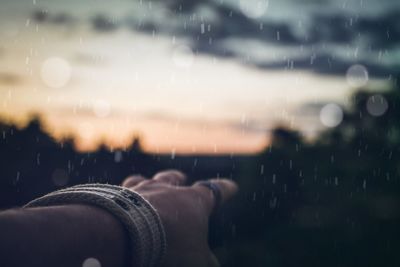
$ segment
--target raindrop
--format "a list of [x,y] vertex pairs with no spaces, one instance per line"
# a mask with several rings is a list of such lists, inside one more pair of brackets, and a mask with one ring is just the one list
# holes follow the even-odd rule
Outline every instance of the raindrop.
[[18,171],[16,175],[16,177],[13,183],[15,185],[19,182],[20,178],[20,172]]
[[343,113],[342,109],[339,105],[335,104],[327,104],[321,109],[320,114],[320,119],[323,125],[327,127],[335,127],[339,125],[342,122],[343,118]]
[[44,83],[48,86],[52,88],[59,88],[63,87],[67,84],[70,79],[71,75],[71,71],[70,64],[64,59],[56,57],[52,57],[44,61],[41,68],[41,77]]
[[123,155],[121,151],[116,151],[114,154],[114,161],[117,163],[121,162],[123,159]]
[[388,107],[388,103],[386,99],[386,98],[381,95],[372,95],[367,101],[366,106],[367,110],[371,115],[376,117],[381,116],[387,111]]
[[362,65],[358,64],[354,64],[356,65],[353,65],[347,70],[346,77],[348,84],[352,87],[360,87],[364,86],[368,83],[369,77],[368,71],[366,67]]
[[277,204],[277,197],[272,198],[269,202],[269,205],[271,209],[272,209],[276,208]]

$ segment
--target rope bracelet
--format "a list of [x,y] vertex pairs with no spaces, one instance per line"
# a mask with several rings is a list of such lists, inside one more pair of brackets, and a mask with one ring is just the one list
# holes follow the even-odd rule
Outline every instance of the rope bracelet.
[[160,218],[157,212],[153,206],[139,194],[126,188],[118,186],[106,184],[83,184],[55,191],[32,201],[25,205],[24,208],[70,204],[87,204],[96,206],[105,209],[119,219],[125,227],[129,235],[132,252],[132,266],[145,267],[150,267],[159,266],[164,256],[166,249],[166,239],[164,229]]

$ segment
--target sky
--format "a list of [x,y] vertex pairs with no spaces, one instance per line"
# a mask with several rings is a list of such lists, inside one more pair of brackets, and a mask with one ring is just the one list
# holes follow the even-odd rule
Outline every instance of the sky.
[[323,130],[340,124],[342,110],[349,106],[351,95],[361,87],[383,88],[399,68],[400,50],[400,1],[348,0],[344,1],[322,0],[152,0],[124,0],[114,1],[92,0],[81,1],[27,0],[0,0],[0,117],[23,126],[32,114],[39,114],[45,122],[45,129],[58,139],[73,135],[79,150],[94,150],[102,141],[112,148],[125,148],[134,136],[140,137],[146,151],[162,153],[253,153],[261,150],[268,144],[270,131],[278,125],[300,130],[306,136],[313,137]]

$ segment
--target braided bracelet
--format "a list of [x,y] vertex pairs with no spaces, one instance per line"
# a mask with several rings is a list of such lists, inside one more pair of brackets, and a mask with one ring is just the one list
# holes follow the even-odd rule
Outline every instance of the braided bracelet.
[[107,184],[85,184],[71,187],[53,192],[32,201],[25,205],[24,208],[46,206],[50,206],[68,204],[87,204],[96,206],[105,209],[121,221],[129,234],[132,253],[132,265],[142,267],[148,267],[159,266],[166,251],[166,239],[165,234],[161,220],[157,212],[153,206],[139,194],[126,188]]

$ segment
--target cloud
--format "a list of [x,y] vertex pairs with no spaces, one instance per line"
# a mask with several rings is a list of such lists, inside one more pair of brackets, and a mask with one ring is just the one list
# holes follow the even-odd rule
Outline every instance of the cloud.
[[304,43],[314,44],[323,42],[325,43],[346,44],[351,43],[354,39],[356,31],[355,25],[353,23],[353,18],[342,14],[331,14],[329,15],[326,14],[322,15],[317,15],[313,16],[311,26],[308,33],[305,38]]
[[129,28],[136,31],[166,34],[173,34],[178,36],[190,38],[194,46],[203,47],[206,42],[211,45],[215,41],[233,37],[247,39],[258,39],[267,42],[294,45],[301,43],[301,40],[295,36],[289,24],[274,22],[260,22],[247,17],[239,11],[228,7],[209,2],[207,5],[201,4],[192,5],[184,10],[190,10],[190,12],[182,12],[178,14],[170,13],[172,15],[164,20],[154,19],[151,17],[144,18],[130,16],[127,21]]
[[351,16],[337,13],[320,15],[315,15],[312,20],[312,27],[310,31],[309,39],[311,43],[323,42],[328,43],[339,43],[344,44],[349,43],[361,37],[365,37],[367,42],[370,44],[372,49],[380,49],[390,47],[400,43],[400,23],[399,25],[400,10],[393,10],[379,16]]
[[400,44],[400,10],[394,10],[382,16],[378,17],[373,17],[359,18],[357,27],[360,32],[369,33],[373,46],[373,48],[377,49],[391,47]]
[[19,83],[23,81],[22,77],[16,74],[7,72],[0,72],[0,84],[9,85],[14,85]]
[[69,26],[73,25],[76,21],[77,19],[73,16],[67,13],[59,12],[61,13],[50,13],[46,10],[35,10],[32,14],[31,16],[33,20],[39,23],[44,23],[58,25],[62,25]]
[[[47,10],[35,10],[31,16],[32,20],[38,23],[62,26],[71,26],[76,23],[81,22],[78,18],[70,14],[62,12],[58,13],[52,13]],[[116,30],[119,26],[115,19],[103,14],[98,14],[91,17],[87,20],[83,20],[83,22],[91,24],[93,30],[97,32],[111,32]]]
[[347,73],[348,68],[355,64],[361,64],[367,68],[369,76],[379,78],[388,78],[400,69],[400,65],[394,66],[387,66],[363,60],[347,60],[331,55],[322,53],[324,54],[313,54],[309,56],[305,56],[276,62],[255,63],[254,65],[258,68],[262,69],[291,70],[307,70],[322,74],[331,75],[343,75]]
[[194,10],[197,6],[202,5],[213,5],[214,3],[213,1],[207,0],[169,0],[161,1],[159,0],[159,2],[163,2],[170,10],[178,12],[189,12]]
[[295,111],[296,116],[301,117],[314,117],[318,116],[321,110],[325,105],[330,104],[332,103],[330,102],[324,102],[320,101],[322,102],[316,102],[310,103],[312,102],[306,103],[298,107]]
[[[394,10],[378,16],[353,15],[331,11],[326,13],[310,14],[309,21],[300,32],[294,20],[272,21],[265,21],[251,19],[232,6],[211,0],[157,0],[150,7],[148,2],[143,3],[141,9],[124,17],[115,18],[104,14],[98,14],[86,20],[94,31],[101,33],[111,33],[121,28],[136,32],[174,36],[184,39],[194,52],[222,58],[231,58],[261,69],[302,69],[324,74],[343,75],[351,65],[356,63],[365,65],[370,72],[371,76],[384,78],[391,74],[399,66],[388,66],[381,62],[369,61],[364,57],[374,51],[394,48],[400,44],[400,26],[398,20],[400,16],[400,10]],[[247,57],[251,58],[253,51],[245,45],[245,41],[255,41],[266,46],[285,47],[295,50],[301,47],[305,49],[295,57],[281,61],[261,60],[243,60]],[[62,25],[74,22],[74,17],[63,13],[51,14],[45,11],[36,11],[33,15],[37,22]],[[347,59],[334,55],[338,52],[326,50],[328,46],[345,47],[353,47],[359,50],[360,59]],[[238,44],[243,42],[243,46],[237,45],[233,48],[225,41],[235,39]]]
[[400,43],[400,26],[398,20],[400,16],[400,10],[393,10],[378,16],[365,16],[334,11],[329,13],[310,14],[310,22],[305,34],[295,33],[296,25],[288,19],[284,22],[254,20],[246,16],[239,10],[234,7],[218,3],[214,1],[186,0],[169,0],[160,2],[165,4],[165,8],[169,10],[170,16],[163,20],[154,19],[155,15],[146,18],[138,17],[129,18],[131,28],[138,31],[172,34],[191,38],[196,46],[204,47],[203,43],[219,40],[230,37],[256,40],[283,45],[311,45],[324,43],[333,44],[351,44],[361,37],[365,37],[367,41],[370,41],[374,49],[378,49],[395,45]]
[[[147,7],[143,11],[128,15],[124,18],[115,18],[102,13],[88,18],[93,30],[101,33],[114,31],[122,27],[137,31],[178,36],[190,38],[194,47],[199,47],[199,52],[214,53],[213,49],[207,50],[205,44],[233,37],[237,38],[257,40],[268,43],[293,46],[322,44],[352,44],[363,36],[373,49],[379,49],[391,47],[400,44],[400,26],[398,20],[400,16],[400,10],[393,10],[379,16],[371,16],[353,15],[336,12],[311,14],[309,24],[304,33],[299,33],[294,23],[287,19],[285,22],[253,20],[234,7],[208,0],[167,0],[165,1],[155,1],[158,5],[154,7]],[[40,23],[46,23],[58,25],[71,25],[79,19],[67,13],[51,13],[46,10],[35,10],[32,14],[33,20]],[[217,55],[221,55],[220,51],[216,51]]]
[[[367,67],[372,77],[386,78],[398,70],[399,66],[389,66],[381,62],[368,60],[364,57],[374,51],[393,47],[400,44],[400,26],[398,22],[400,11],[396,10],[377,16],[364,16],[335,13],[315,14],[311,16],[309,25],[303,33],[295,32],[296,27],[291,22],[259,21],[248,18],[238,10],[209,1],[202,3],[195,1],[189,1],[186,7],[169,19],[161,20],[130,18],[131,30],[184,37],[190,40],[191,48],[197,53],[201,53],[223,58],[233,58],[243,63],[252,65],[261,69],[300,69],[309,70],[317,73],[333,75],[343,75],[352,64],[361,64]],[[311,50],[316,52],[302,52],[295,58],[272,62],[267,60],[254,62],[245,57],[252,58],[252,53],[245,44],[246,40],[256,41],[263,44],[297,49],[304,46],[304,51]],[[330,52],[326,47],[333,46],[340,46],[353,47],[359,51],[359,59],[350,59],[336,56],[334,51]],[[236,45],[235,49],[226,45],[225,40],[233,38],[244,44],[241,48]],[[173,7],[181,6],[181,1],[171,1],[177,3]],[[170,0],[168,6],[172,6]]]
[[91,19],[91,23],[93,27],[93,29],[97,31],[98,32],[111,32],[115,31],[118,27],[119,26],[116,21],[112,18],[108,17],[104,15],[98,14]]

